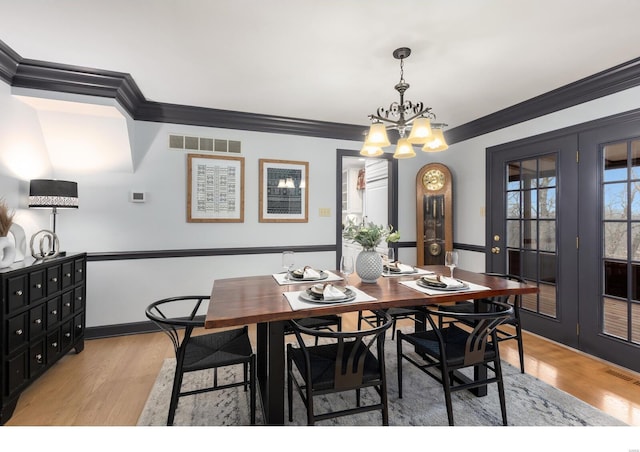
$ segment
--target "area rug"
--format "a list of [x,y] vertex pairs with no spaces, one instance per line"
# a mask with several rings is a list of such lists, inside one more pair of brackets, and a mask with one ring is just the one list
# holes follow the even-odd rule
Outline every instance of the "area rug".
[[[626,424],[576,398],[547,384],[528,374],[521,374],[516,367],[503,363],[503,374],[505,381],[506,402],[509,425],[520,426],[617,426]],[[398,398],[395,343],[387,345],[386,358],[388,381],[389,423],[393,426],[448,426],[442,386],[410,365],[403,365],[403,399]],[[226,390],[210,392],[181,398],[176,412],[175,425],[190,426],[240,426],[249,425],[249,394],[239,387]],[[486,397],[475,397],[467,391],[455,392],[453,397],[454,424],[462,426],[496,426],[502,424],[496,385],[491,384]],[[166,358],[138,422],[139,426],[160,426],[166,424],[175,360]],[[382,425],[380,412],[371,412],[323,421],[318,425],[375,426]],[[317,412],[351,406],[355,403],[355,396],[353,392],[322,398]],[[183,388],[203,387],[212,381],[213,370],[185,374]],[[294,392],[294,407],[293,422],[289,422],[285,413],[285,425],[306,425],[306,412],[299,396]],[[219,382],[232,380],[242,368],[236,365],[237,369],[220,369],[218,373]],[[363,403],[378,400],[377,394],[363,392]],[[258,396],[257,424],[264,424]]]

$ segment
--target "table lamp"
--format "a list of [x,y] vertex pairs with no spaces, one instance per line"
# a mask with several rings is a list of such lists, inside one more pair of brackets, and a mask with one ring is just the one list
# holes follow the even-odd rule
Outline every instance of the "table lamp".
[[[34,179],[30,181],[29,204],[29,208],[52,208],[52,214],[51,224],[53,233],[56,234],[56,217],[58,208],[78,208],[78,200],[77,183],[69,181],[45,179]],[[55,244],[52,244],[52,254],[55,254]],[[59,256],[65,254],[58,252]]]

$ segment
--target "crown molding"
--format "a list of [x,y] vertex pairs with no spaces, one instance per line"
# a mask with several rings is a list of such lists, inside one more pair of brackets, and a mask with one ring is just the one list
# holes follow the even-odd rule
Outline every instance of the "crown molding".
[[241,112],[200,107],[153,102],[148,101],[139,105],[133,117],[137,120],[155,122],[195,125],[210,127],[306,136],[360,141],[367,126],[362,126],[346,124],[277,116]]
[[629,61],[538,96],[449,130],[445,133],[448,144],[459,142],[551,113],[608,95],[640,85],[640,57]]
[[[301,119],[155,102],[146,100],[130,74],[34,60],[24,59],[0,40],[0,79],[12,86],[111,98],[119,102],[133,119],[144,121],[196,125],[208,127],[234,129],[283,134],[361,141],[366,130],[365,126]],[[640,57],[512,106],[451,129],[445,132],[448,144],[464,141],[497,130],[617,92],[640,85]]]
[[0,79],[7,83],[7,84],[11,85],[21,59],[19,55],[4,43],[5,42],[0,41]]

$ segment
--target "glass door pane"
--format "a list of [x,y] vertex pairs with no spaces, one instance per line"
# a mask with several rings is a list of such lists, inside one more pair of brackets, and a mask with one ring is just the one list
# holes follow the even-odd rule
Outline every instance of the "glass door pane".
[[557,252],[557,220],[556,216],[557,194],[557,157],[555,153],[531,159],[511,161],[507,164],[505,203],[506,209],[507,231],[507,268],[509,273],[521,276],[531,283],[538,285],[540,291],[538,295],[524,297],[523,302],[524,309],[553,318],[557,316],[557,292],[556,288],[557,272],[556,264]]

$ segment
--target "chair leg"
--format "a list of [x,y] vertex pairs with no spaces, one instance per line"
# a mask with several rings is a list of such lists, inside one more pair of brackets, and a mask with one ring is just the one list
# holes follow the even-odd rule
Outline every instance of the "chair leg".
[[248,363],[244,363],[243,365],[244,385],[244,391],[246,392],[248,389],[248,385],[249,381],[248,376],[248,368],[249,364]]
[[397,365],[398,387],[398,395],[401,400],[402,398],[402,336],[403,336],[402,332],[398,332],[397,343]]
[[498,391],[501,411],[503,423],[504,426],[508,425],[504,387],[500,360],[499,358],[494,361],[494,366],[495,372],[497,379]]
[[380,389],[381,394],[382,412],[382,420],[383,426],[389,426],[388,405],[388,399],[387,392],[386,377],[383,376],[382,383]]
[[520,365],[521,373],[525,373],[524,356],[524,351],[521,327],[519,321],[516,327],[516,329],[518,348]]
[[447,412],[448,421],[450,426],[454,425],[453,411],[452,407],[451,390],[451,378],[452,372],[445,371],[444,367],[441,367],[442,377],[442,382],[445,395],[445,399]]
[[293,393],[292,370],[292,361],[289,356],[290,356],[290,351],[288,351],[287,356],[287,383],[288,389],[287,387],[288,403],[288,412],[289,422],[293,422],[292,411],[292,405]]
[[256,421],[256,374],[256,355],[252,353],[251,357],[250,372],[250,393],[251,425],[255,425]]
[[167,421],[167,426],[172,426],[174,422],[175,413],[178,403],[179,395],[182,383],[182,371],[180,367],[176,367],[172,389],[169,411]]

